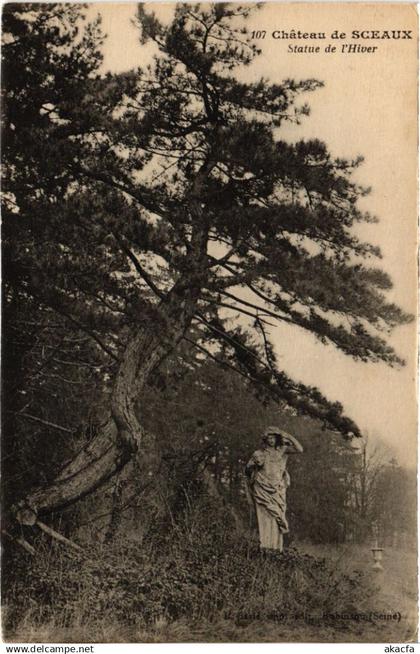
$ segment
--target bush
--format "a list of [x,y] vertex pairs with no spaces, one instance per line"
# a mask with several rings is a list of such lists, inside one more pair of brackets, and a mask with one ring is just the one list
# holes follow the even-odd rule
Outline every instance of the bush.
[[348,610],[368,594],[360,573],[344,574],[326,561],[291,550],[263,558],[249,536],[234,519],[227,520],[228,512],[208,498],[202,498],[193,508],[189,504],[169,528],[154,533],[140,543],[122,537],[108,545],[93,542],[86,547],[82,556],[59,545],[47,546],[44,540],[37,544],[37,557],[31,558],[14,550],[11,561],[7,561],[7,571],[13,570],[13,579],[4,579],[3,599],[8,608],[4,626],[6,633],[17,632],[23,618],[42,624],[50,622],[64,627],[76,624],[94,625],[108,621],[122,625],[151,625],[163,619],[166,623],[178,620],[218,620],[224,616],[238,623],[245,620],[268,619],[281,613],[289,616],[316,611],[327,612]]

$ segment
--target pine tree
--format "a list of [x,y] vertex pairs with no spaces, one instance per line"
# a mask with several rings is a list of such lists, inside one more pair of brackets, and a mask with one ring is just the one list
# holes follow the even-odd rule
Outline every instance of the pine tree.
[[291,144],[281,138],[283,124],[303,119],[309,107],[299,104],[299,95],[321,87],[319,80],[245,83],[237,75],[260,54],[245,28],[250,7],[219,3],[210,6],[178,5],[169,26],[139,5],[138,22],[142,43],[152,40],[158,52],[151,65],[120,75],[99,75],[101,37],[98,21],[81,29],[83,9],[76,5],[7,4],[4,13],[4,177],[5,302],[11,306],[34,303],[38,312],[60,316],[67,329],[90,335],[93,357],[109,362],[100,417],[93,438],[59,474],[53,483],[37,489],[18,505],[18,519],[33,523],[38,512],[48,512],[77,500],[114,474],[136,453],[140,457],[144,432],[137,400],[151,373],[186,339],[204,355],[236,370],[270,395],[344,433],[358,435],[360,430],[343,412],[340,403],[331,403],[316,389],[295,382],[280,369],[267,331],[267,321],[285,322],[315,334],[322,343],[331,343],[354,359],[399,365],[403,363],[382,335],[411,318],[385,298],[392,280],[369,260],[380,255],[379,249],[356,238],[353,225],[376,219],[358,208],[357,200],[367,192],[351,179],[361,160],[334,159],[320,140],[304,140]]

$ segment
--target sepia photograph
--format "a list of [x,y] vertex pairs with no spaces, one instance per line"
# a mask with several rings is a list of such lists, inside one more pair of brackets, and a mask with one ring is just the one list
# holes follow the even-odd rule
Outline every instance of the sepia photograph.
[[2,639],[10,643],[416,643],[418,638],[417,515],[417,153],[418,16],[416,4],[371,3],[13,2],[2,5]]

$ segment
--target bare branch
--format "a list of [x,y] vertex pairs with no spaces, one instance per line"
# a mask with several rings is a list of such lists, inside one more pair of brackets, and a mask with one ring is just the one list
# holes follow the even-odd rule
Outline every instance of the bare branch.
[[113,231],[113,236],[122,249],[133,264],[136,270],[141,277],[146,283],[149,287],[160,299],[164,299],[165,293],[159,289],[150,276],[140,263],[137,258],[134,254],[117,234]]
[[43,424],[43,425],[66,433],[73,434],[74,430],[69,429],[55,423],[50,422],[35,416],[22,412],[18,412],[14,415],[21,417]]

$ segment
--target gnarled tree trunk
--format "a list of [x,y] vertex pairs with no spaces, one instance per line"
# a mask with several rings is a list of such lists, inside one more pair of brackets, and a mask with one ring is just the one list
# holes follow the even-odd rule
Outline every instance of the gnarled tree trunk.
[[207,248],[208,234],[207,219],[202,215],[201,202],[202,185],[216,163],[209,159],[203,164],[192,185],[189,207],[193,220],[193,229],[184,271],[167,295],[158,293],[161,299],[156,315],[155,323],[139,329],[127,344],[116,377],[111,399],[109,412],[99,426],[96,436],[82,449],[49,486],[35,490],[13,508],[18,521],[24,524],[35,524],[38,513],[48,513],[75,502],[93,491],[123,468],[134,454],[139,455],[144,435],[143,429],[138,419],[136,408],[136,402],[151,373],[159,364],[177,345],[188,328],[195,313],[202,286],[208,274]]
[[160,305],[155,324],[139,330],[128,343],[122,358],[115,381],[108,412],[97,425],[96,434],[75,456],[64,468],[50,485],[36,489],[14,507],[14,513],[18,521],[23,524],[35,524],[38,514],[48,513],[73,503],[92,492],[124,467],[134,455],[140,455],[144,432],[137,415],[136,404],[140,392],[146,383],[150,374],[176,346],[189,326],[195,311],[199,291],[197,285],[184,281],[176,284]]

